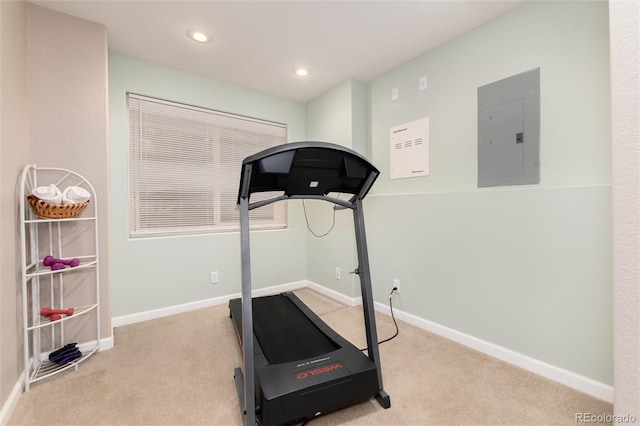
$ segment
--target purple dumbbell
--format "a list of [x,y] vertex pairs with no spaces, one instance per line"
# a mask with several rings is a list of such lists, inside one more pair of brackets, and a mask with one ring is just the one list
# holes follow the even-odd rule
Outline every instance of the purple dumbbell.
[[49,255],[44,257],[43,261],[43,265],[51,267],[51,270],[55,270],[64,269],[65,265],[72,267],[76,267],[80,264],[80,260],[78,258],[68,259],[58,259]]

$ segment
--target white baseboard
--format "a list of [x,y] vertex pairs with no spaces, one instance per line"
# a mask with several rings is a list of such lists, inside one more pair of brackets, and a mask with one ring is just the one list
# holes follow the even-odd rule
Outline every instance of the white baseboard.
[[[98,353],[106,350],[112,349],[114,345],[113,333],[111,336],[100,339],[100,345],[99,343]],[[96,340],[92,341],[89,341],[77,344],[77,346],[80,352],[86,352],[90,351],[94,349],[96,345]]]
[[352,298],[354,297],[349,297],[339,292],[309,281],[307,281],[307,287],[315,291],[341,303],[351,307],[361,305],[362,303],[362,298],[360,297]]
[[[614,390],[612,386],[601,383],[589,378],[530,357],[525,355],[433,322],[394,308],[394,315],[396,319],[406,322],[415,326],[473,349],[551,380],[562,384],[602,400],[613,403],[614,395]],[[376,311],[389,315],[391,314],[389,306],[379,302],[374,303]]]
[[[142,312],[133,314],[120,316],[112,318],[112,327],[118,327],[168,316],[186,312],[227,303],[232,299],[240,297],[241,293],[236,293],[228,295],[177,305]],[[288,283],[260,289],[255,289],[251,292],[253,297],[259,297],[272,294],[299,289],[307,286],[307,281],[298,281],[296,282]]]
[[99,352],[100,352],[111,349],[114,347],[114,340],[113,333],[112,331],[112,335],[108,337],[100,339],[100,341]]
[[0,412],[0,426],[4,426],[8,424],[10,418],[22,394],[25,376],[23,372],[14,386],[2,408]]

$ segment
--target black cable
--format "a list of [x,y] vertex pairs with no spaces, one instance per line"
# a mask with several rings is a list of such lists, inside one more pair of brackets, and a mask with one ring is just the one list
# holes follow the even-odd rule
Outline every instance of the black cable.
[[[394,335],[388,338],[378,342],[378,345],[389,341],[393,339],[398,336],[399,332],[399,329],[394,315],[392,303],[392,299],[394,292],[398,289],[396,288],[395,287],[389,295],[389,303],[391,314],[392,319],[396,330]],[[363,348],[359,350],[361,351],[365,351],[369,348]]]
[[392,297],[395,290],[396,289],[394,289],[389,296],[389,303],[392,319],[394,323],[395,327],[396,330],[394,335],[390,337],[379,342],[377,343],[380,344],[390,341],[399,335],[399,329],[394,315],[392,303]]
[[310,226],[307,215],[304,199],[302,201],[305,219],[308,228],[311,233],[316,237],[320,238],[325,236],[329,234],[333,229],[335,225],[336,219],[336,211],[337,210],[333,209],[333,222],[329,230],[325,233],[321,235],[314,233]]

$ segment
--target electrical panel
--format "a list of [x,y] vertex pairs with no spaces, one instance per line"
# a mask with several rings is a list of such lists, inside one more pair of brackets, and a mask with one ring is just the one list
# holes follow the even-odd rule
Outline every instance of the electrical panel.
[[478,187],[490,187],[512,185],[537,184],[540,180],[539,142],[540,116],[540,68],[529,71],[478,88]]

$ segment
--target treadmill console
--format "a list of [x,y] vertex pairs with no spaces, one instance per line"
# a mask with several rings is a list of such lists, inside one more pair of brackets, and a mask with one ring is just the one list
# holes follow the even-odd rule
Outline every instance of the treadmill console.
[[366,159],[355,151],[338,145],[322,142],[298,142],[278,146],[262,151],[245,159],[242,165],[238,203],[241,198],[249,197],[252,193],[273,191],[282,192],[286,197],[321,196],[332,192],[353,194],[358,198],[363,199],[379,174],[378,170]]

